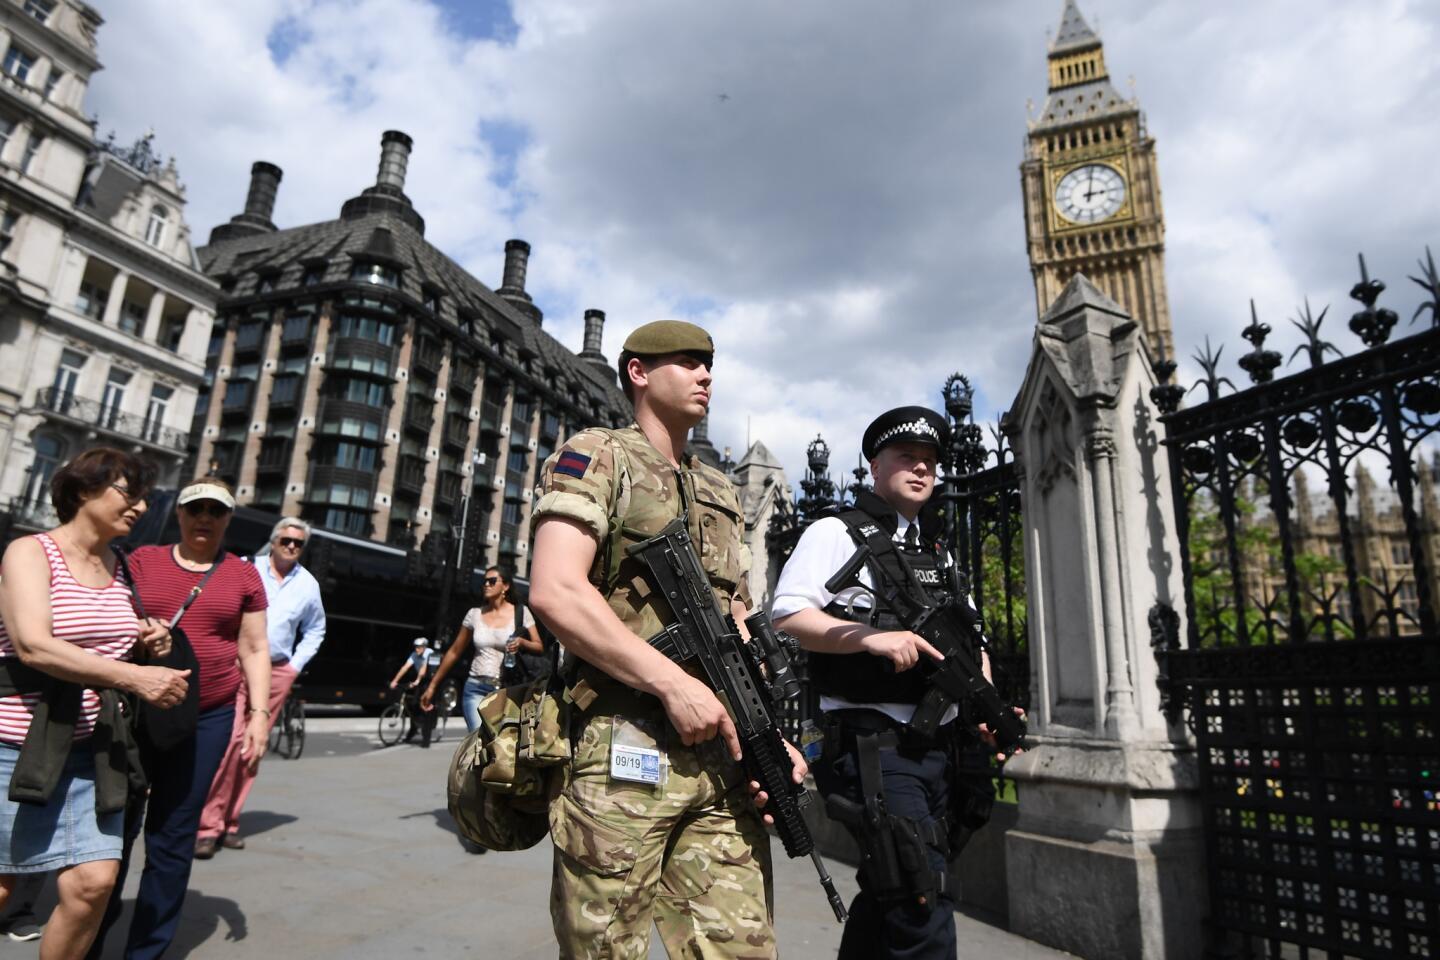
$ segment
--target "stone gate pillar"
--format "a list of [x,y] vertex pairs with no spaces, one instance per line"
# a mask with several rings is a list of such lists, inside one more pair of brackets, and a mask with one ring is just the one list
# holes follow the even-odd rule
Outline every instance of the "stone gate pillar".
[[1005,773],[1019,782],[1019,820],[1005,838],[1011,930],[1084,957],[1182,960],[1201,955],[1206,892],[1196,765],[1183,728],[1169,724],[1160,709],[1148,614],[1157,603],[1183,612],[1183,587],[1163,429],[1148,391],[1156,384],[1141,332],[1125,310],[1078,274],[1038,324],[1031,364],[1006,422],[1022,471],[1031,668],[1030,750],[1008,762]]

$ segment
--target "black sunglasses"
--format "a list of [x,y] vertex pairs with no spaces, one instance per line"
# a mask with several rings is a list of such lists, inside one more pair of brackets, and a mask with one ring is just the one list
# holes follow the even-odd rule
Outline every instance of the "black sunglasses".
[[215,519],[223,518],[230,513],[231,509],[216,501],[192,501],[183,505],[183,509],[192,517],[197,517],[203,514]]
[[123,486],[118,483],[113,482],[108,485],[113,489],[121,494],[128,506],[134,506],[146,499],[145,493],[133,496],[127,487]]
[[277,538],[277,543],[283,546],[297,548],[303,548],[306,542],[305,538],[283,537]]
[[500,578],[497,576],[487,576],[484,580],[484,584],[487,586],[491,586],[500,582]]

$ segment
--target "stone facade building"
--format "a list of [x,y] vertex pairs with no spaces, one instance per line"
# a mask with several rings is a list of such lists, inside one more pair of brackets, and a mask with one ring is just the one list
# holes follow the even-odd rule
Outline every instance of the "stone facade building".
[[49,479],[58,465],[90,445],[113,444],[144,454],[161,466],[161,483],[174,484],[185,457],[193,405],[204,375],[204,357],[218,288],[200,272],[183,216],[185,197],[173,160],[163,164],[146,136],[129,149],[98,141],[82,110],[89,79],[100,67],[95,36],[102,20],[90,6],[75,0],[3,0],[0,4],[0,465],[0,496],[21,526],[42,527],[53,523],[48,494]]
[[216,229],[199,253],[206,272],[220,282],[222,294],[206,361],[214,382],[195,413],[196,460],[235,484],[240,504],[304,517],[331,531],[410,548],[428,535],[478,523],[477,558],[528,569],[528,522],[536,469],[566,436],[588,426],[623,426],[632,416],[602,349],[603,312],[586,311],[583,349],[577,356],[542,329],[543,314],[525,291],[530,246],[519,239],[506,243],[501,285],[491,290],[424,239],[425,222],[403,191],[412,139],[396,130],[384,133],[377,182],[343,204],[338,219],[281,230],[270,219],[283,172],[269,163],[255,163],[244,211]]

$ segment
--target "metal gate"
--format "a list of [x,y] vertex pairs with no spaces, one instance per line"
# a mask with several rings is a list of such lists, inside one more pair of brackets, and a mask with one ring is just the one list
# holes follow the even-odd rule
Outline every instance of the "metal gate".
[[[1440,955],[1440,647],[1437,643],[1440,455],[1433,453],[1440,419],[1440,327],[1389,343],[1397,314],[1375,305],[1384,284],[1369,278],[1361,259],[1362,277],[1350,294],[1363,305],[1349,324],[1366,349],[1347,357],[1321,338],[1321,322],[1306,306],[1296,322],[1307,340],[1294,352],[1309,368],[1273,381],[1282,355],[1263,346],[1270,329],[1255,318],[1243,334],[1253,348],[1238,360],[1255,385],[1238,391],[1218,374],[1219,349],[1196,357],[1206,372],[1207,401],[1181,411],[1182,388],[1165,384],[1152,393],[1165,415],[1186,586],[1187,636],[1177,637],[1175,614],[1160,607],[1151,613],[1165,701],[1173,719],[1184,710],[1197,742],[1206,829],[1211,921],[1218,953],[1265,957],[1425,958]],[[1440,323],[1440,281],[1430,260],[1416,281],[1432,298],[1415,313]]]

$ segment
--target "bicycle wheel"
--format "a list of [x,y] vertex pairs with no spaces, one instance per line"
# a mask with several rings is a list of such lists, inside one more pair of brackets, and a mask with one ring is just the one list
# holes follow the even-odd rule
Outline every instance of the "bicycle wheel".
[[379,739],[382,746],[391,746],[399,743],[405,735],[408,724],[408,716],[403,702],[396,702],[387,706],[382,713],[379,720]]
[[289,759],[298,759],[303,751],[305,739],[305,725],[304,702],[290,698],[287,703],[282,720],[285,728],[286,751],[284,755]]
[[441,687],[435,705],[436,709],[441,717],[447,717],[453,714],[460,699],[460,686],[455,680],[447,680]]

